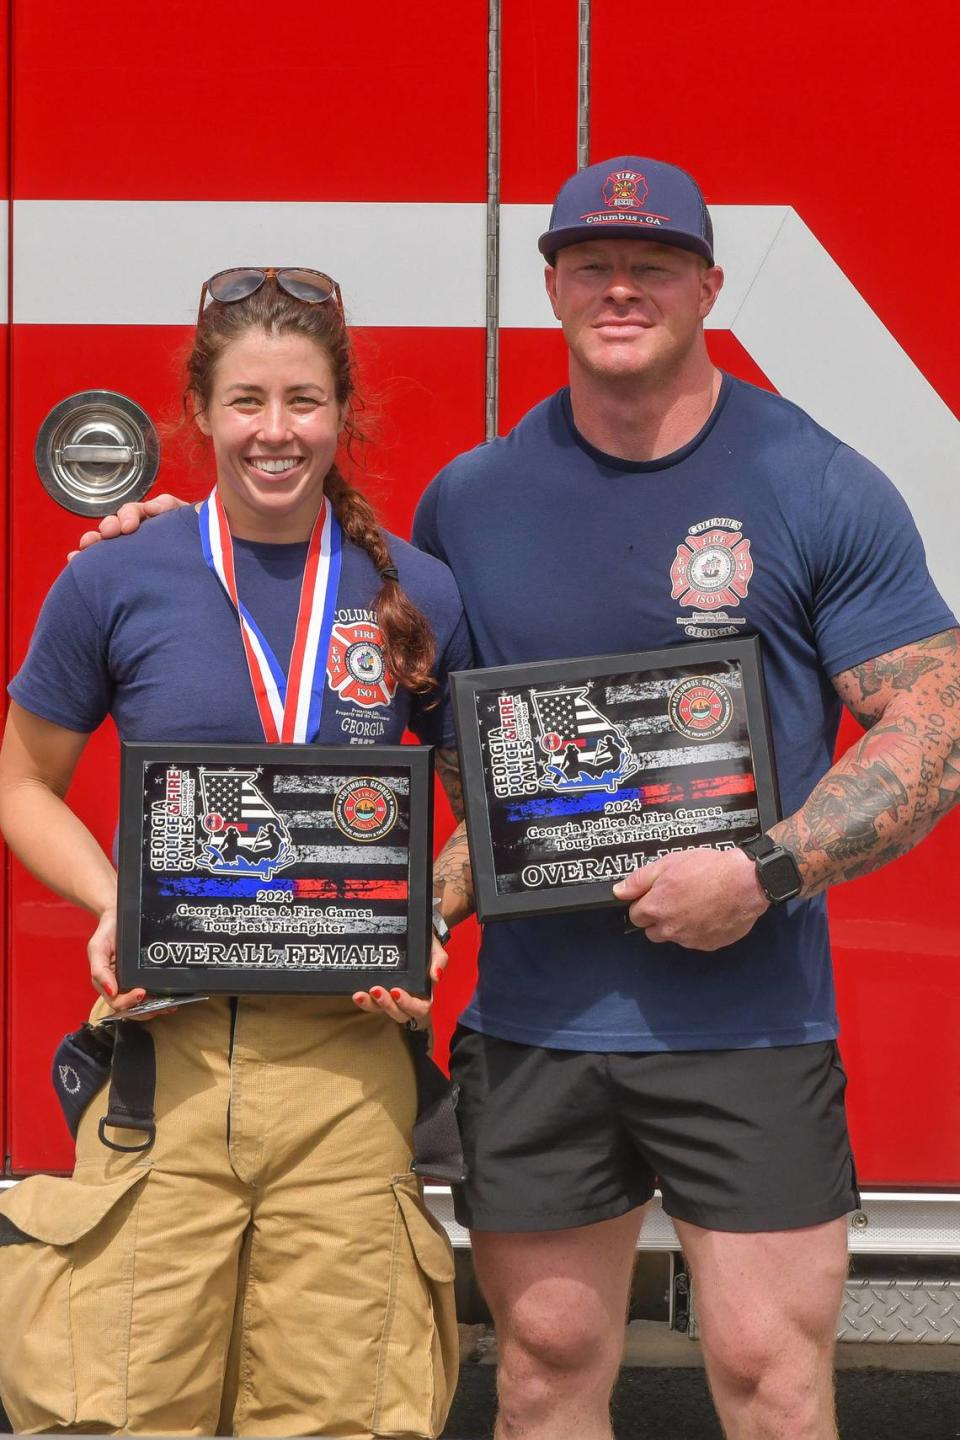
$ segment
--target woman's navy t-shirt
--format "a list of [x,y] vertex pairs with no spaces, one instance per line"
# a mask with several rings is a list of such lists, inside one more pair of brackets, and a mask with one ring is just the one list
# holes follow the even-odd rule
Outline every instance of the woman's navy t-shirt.
[[[222,586],[203,560],[196,510],[188,506],[154,520],[123,541],[100,544],[78,555],[58,578],[44,602],[25,661],[8,690],[22,708],[73,731],[92,732],[110,713],[122,740],[263,743],[263,734],[248,674],[237,616]],[[470,667],[471,650],[459,595],[447,566],[393,536],[386,538],[404,590],[430,621],[437,643],[438,705],[388,683],[376,695],[351,671],[351,654],[364,655],[379,639],[372,607],[381,583],[369,556],[345,539],[320,728],[316,744],[398,743],[408,728],[423,742],[449,747],[456,744],[445,678],[450,669]],[[291,652],[307,543],[279,544],[234,541],[238,592],[285,670]]]

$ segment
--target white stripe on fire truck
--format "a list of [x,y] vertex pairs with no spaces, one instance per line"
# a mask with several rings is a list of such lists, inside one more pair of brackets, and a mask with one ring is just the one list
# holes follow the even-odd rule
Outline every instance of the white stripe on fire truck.
[[218,270],[242,264],[300,264],[325,269],[340,281],[349,320],[358,325],[392,327],[483,327],[485,319],[485,205],[471,204],[22,200],[14,203],[14,315],[17,323],[71,325],[192,325],[203,280]]
[[6,324],[8,320],[8,223],[9,209],[8,200],[0,200],[0,324]]
[[[270,263],[277,257],[330,270],[342,282],[352,322],[370,327],[485,327],[485,206],[478,204],[96,201],[14,201],[14,318],[18,323],[69,325],[191,325],[202,278],[235,263]],[[711,206],[726,283],[707,324],[733,332],[776,388],[877,464],[897,484],[917,519],[934,578],[948,602],[960,609],[954,549],[958,508],[956,476],[960,469],[960,422],[798,214],[791,206]],[[549,220],[549,205],[500,206],[500,319],[502,327],[553,328],[556,324],[542,291],[542,264],[535,241]]]

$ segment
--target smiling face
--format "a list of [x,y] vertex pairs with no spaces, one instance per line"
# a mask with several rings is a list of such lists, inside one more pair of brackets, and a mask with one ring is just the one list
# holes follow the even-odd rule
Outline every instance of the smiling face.
[[336,398],[333,370],[323,348],[302,334],[271,334],[258,328],[246,330],[227,346],[216,361],[208,403],[195,415],[198,426],[212,440],[216,462],[218,488],[234,537],[277,543],[308,539],[322,500],[324,480],[334,461],[343,412]]
[[557,252],[555,267],[546,267],[546,287],[555,314],[561,322],[570,351],[572,370],[597,380],[648,379],[662,383],[680,374],[691,358],[699,360],[703,353],[702,322],[712,309],[723,282],[723,272],[688,251],[647,240],[611,238],[571,245]]

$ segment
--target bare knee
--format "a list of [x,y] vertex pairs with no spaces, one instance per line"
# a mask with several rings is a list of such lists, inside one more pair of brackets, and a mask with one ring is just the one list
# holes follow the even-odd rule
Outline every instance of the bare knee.
[[543,1413],[577,1395],[585,1401],[598,1396],[603,1404],[612,1388],[620,1362],[623,1340],[622,1325],[613,1326],[608,1315],[599,1311],[557,1313],[551,1310],[520,1304],[498,1330],[500,1362],[499,1385],[502,1421],[518,1420],[527,1413]]
[[512,1351],[523,1357],[530,1367],[561,1374],[618,1365],[623,1336],[613,1331],[606,1315],[560,1314],[518,1307],[506,1325],[502,1345],[505,1354]]
[[833,1411],[833,1354],[836,1326],[836,1311],[832,1304],[789,1316],[769,1314],[704,1338],[704,1351],[710,1382],[721,1410],[728,1414],[750,1412],[760,1434],[777,1434],[795,1440],[813,1440],[826,1434]]
[[801,1378],[811,1378],[832,1356],[835,1343],[839,1302],[832,1291],[817,1300],[785,1310],[764,1309],[760,1314],[719,1326],[715,1324],[704,1330],[703,1339],[704,1352],[713,1367],[721,1371],[730,1384],[741,1390],[757,1389],[771,1374],[787,1369]]

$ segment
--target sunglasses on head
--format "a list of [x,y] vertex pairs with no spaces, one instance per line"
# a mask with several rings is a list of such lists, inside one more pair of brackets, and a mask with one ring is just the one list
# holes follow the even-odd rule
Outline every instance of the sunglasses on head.
[[338,283],[323,272],[303,267],[235,267],[218,272],[203,283],[198,313],[198,325],[202,316],[207,296],[221,303],[229,303],[245,299],[253,294],[269,279],[274,279],[280,289],[293,298],[308,304],[322,304],[333,298],[342,317],[343,311],[341,292]]

